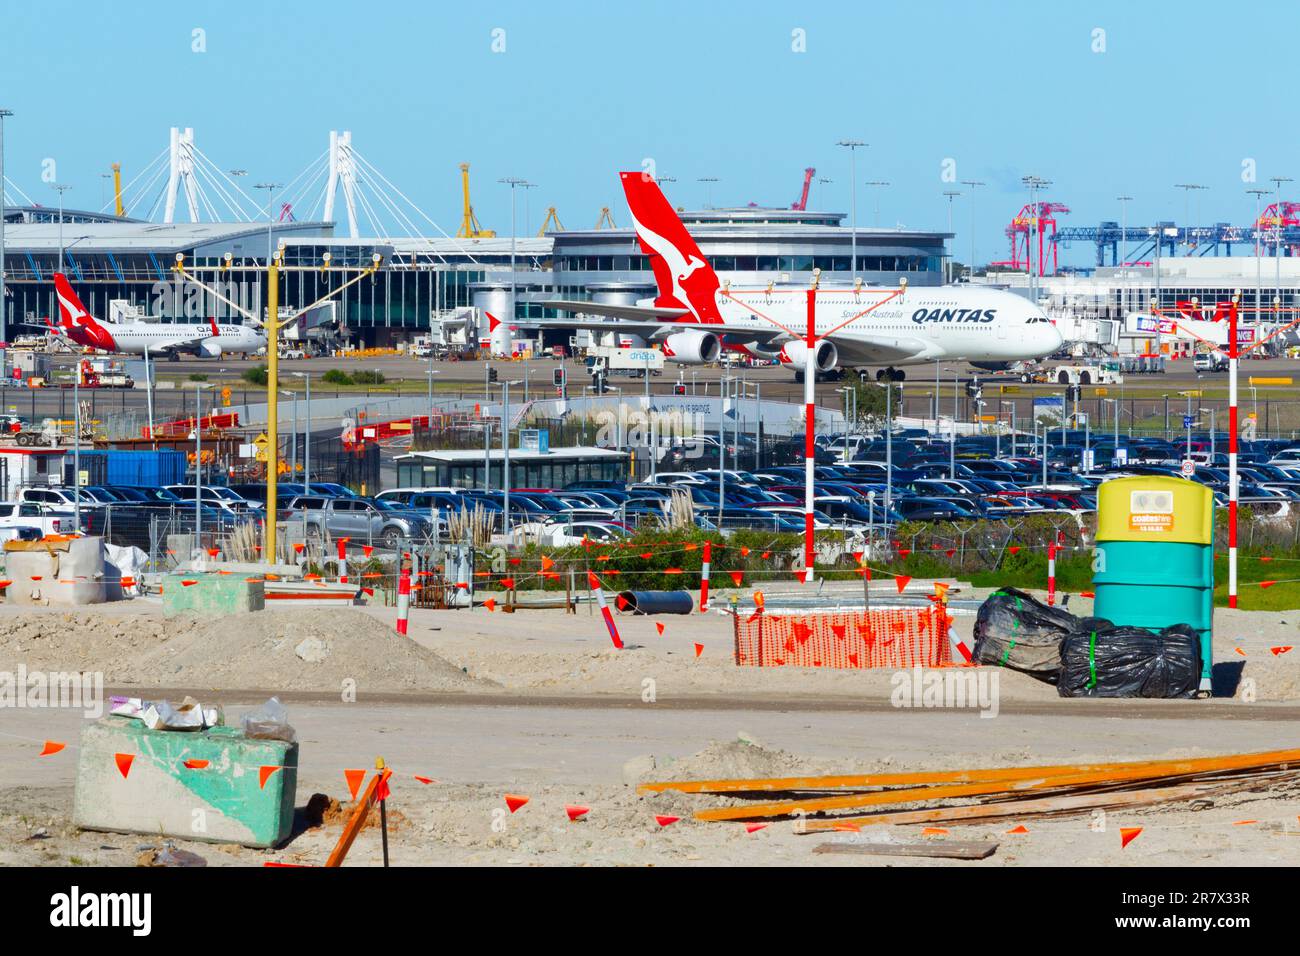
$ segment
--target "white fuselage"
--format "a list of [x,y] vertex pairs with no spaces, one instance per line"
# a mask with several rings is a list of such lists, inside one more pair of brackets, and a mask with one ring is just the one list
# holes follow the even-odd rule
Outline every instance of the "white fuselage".
[[[210,354],[255,352],[266,345],[266,337],[254,328],[239,324],[217,324],[218,335],[212,335],[210,325],[195,323],[179,325],[165,325],[154,323],[131,322],[127,323],[102,323],[102,327],[107,330],[118,352],[143,355],[147,351],[150,355],[161,354],[177,349]],[[200,342],[195,340],[206,335]]]
[[[889,360],[892,365],[908,365],[940,361],[1011,361],[1042,358],[1061,347],[1062,337],[1042,310],[1020,296],[1005,291],[962,286],[910,288],[897,296],[892,289],[865,287],[856,292],[851,288],[820,288],[815,297],[814,332],[819,338],[825,336],[840,349],[840,364],[850,366],[868,361],[874,345],[906,356]],[[801,339],[807,332],[807,290],[775,287],[770,293],[764,290],[735,290],[717,295],[717,305],[726,326],[747,325],[769,330],[779,325]],[[774,350],[750,343],[745,351],[771,357]],[[707,323],[683,327],[708,330]]]

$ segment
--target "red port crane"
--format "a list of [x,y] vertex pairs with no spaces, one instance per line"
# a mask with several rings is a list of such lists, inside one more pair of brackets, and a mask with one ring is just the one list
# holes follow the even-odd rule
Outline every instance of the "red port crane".
[[[1037,275],[1054,274],[1057,268],[1056,216],[1070,213],[1070,209],[1062,203],[1042,201],[1024,205],[1004,231],[1011,245],[1011,259],[991,264],[1016,269],[1028,269],[1033,259],[1031,228],[1036,232],[1037,246]],[[1051,271],[1046,271],[1049,243],[1050,247]]]
[[804,179],[801,194],[799,200],[791,204],[791,210],[806,211],[811,182],[816,172],[815,168],[809,167],[804,170]]

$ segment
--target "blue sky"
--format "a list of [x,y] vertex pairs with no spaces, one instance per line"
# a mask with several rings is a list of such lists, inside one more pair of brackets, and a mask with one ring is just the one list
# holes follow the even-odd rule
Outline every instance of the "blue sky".
[[[460,221],[458,162],[473,163],[475,209],[484,227],[509,230],[509,191],[496,180],[515,175],[539,184],[529,199],[534,232],[547,206],[556,205],[566,226],[590,228],[606,204],[621,224],[627,220],[615,173],[653,158],[675,204],[703,204],[702,176],[715,176],[713,204],[787,205],[796,198],[805,166],[834,182],[814,185],[813,207],[849,209],[849,160],[837,139],[859,138],[858,180],[890,180],[880,198],[881,224],[942,228],[948,216],[941,175],[945,159],[955,160],[957,179],[985,180],[977,199],[979,259],[1006,258],[1004,226],[1025,200],[1019,177],[1032,172],[1056,183],[1047,195],[1072,209],[1061,221],[1082,226],[1120,217],[1115,195],[1130,194],[1129,223],[1184,218],[1184,194],[1174,183],[1201,183],[1199,219],[1247,223],[1255,206],[1244,190],[1277,175],[1300,177],[1288,50],[1300,7],[1268,2],[1235,9],[1222,3],[736,2],[589,3],[582,0],[518,3],[225,3],[9,3],[0,40],[0,105],[16,111],[6,126],[7,176],[37,201],[54,203],[40,163],[53,157],[70,206],[98,207],[109,163],[120,161],[128,180],[165,146],[169,126],[194,126],[199,148],[220,167],[248,169],[250,181],[291,179],[324,150],[329,128],[352,129],[354,147],[450,233]],[[970,208],[964,195],[955,205],[956,254],[970,255]],[[873,196],[859,188],[858,223],[872,222]],[[1242,182],[1242,161],[1253,159],[1257,183]],[[205,30],[206,52],[192,52],[193,29]],[[1092,248],[1075,246],[1069,261],[1091,262]],[[804,30],[806,52],[792,51],[794,30]],[[492,51],[495,29],[504,30],[505,52]]]

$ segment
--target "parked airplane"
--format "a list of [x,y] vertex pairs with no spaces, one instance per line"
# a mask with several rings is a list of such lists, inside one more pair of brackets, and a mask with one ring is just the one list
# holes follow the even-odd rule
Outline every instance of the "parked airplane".
[[219,324],[213,318],[206,324],[189,323],[169,324],[137,321],[117,323],[100,322],[91,316],[62,273],[56,273],[54,277],[60,312],[60,322],[50,324],[52,330],[77,344],[115,353],[161,355],[174,359],[184,352],[202,357],[218,357],[224,353],[254,353],[266,346],[267,340],[262,331],[240,324]]
[[[708,364],[716,361],[724,347],[790,365],[801,380],[807,361],[807,290],[785,287],[739,290],[722,283],[652,177],[637,171],[620,174],[641,249],[648,255],[658,288],[657,297],[623,305],[567,300],[548,300],[550,307],[605,319],[555,321],[556,325],[636,335],[661,346],[666,358],[685,364]],[[840,367],[887,366],[876,373],[877,380],[902,380],[906,374],[896,367],[942,361],[967,361],[987,369],[999,369],[1014,361],[1041,358],[1055,352],[1064,340],[1042,310],[1022,297],[1006,291],[965,286],[911,288],[904,284],[899,290],[872,286],[820,288],[815,297],[816,369],[821,374]]]

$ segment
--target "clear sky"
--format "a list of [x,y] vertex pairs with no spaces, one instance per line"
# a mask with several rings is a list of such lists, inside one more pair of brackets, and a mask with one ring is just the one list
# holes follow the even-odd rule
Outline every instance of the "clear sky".
[[[812,207],[849,208],[849,158],[838,139],[861,139],[856,178],[891,182],[879,195],[881,224],[941,228],[948,222],[944,189],[967,189],[941,178],[951,159],[957,180],[984,180],[976,204],[979,259],[1006,258],[1005,225],[1026,199],[1019,178],[1029,172],[1055,182],[1046,195],[1072,208],[1060,221],[1084,226],[1121,217],[1116,195],[1130,194],[1129,224],[1185,217],[1183,182],[1209,186],[1192,199],[1192,218],[1248,223],[1255,203],[1245,190],[1278,175],[1300,177],[1291,47],[1300,21],[1300,4],[1187,2],[755,2],[641,2],[413,3],[67,2],[7,3],[0,31],[0,105],[16,112],[6,123],[7,176],[38,202],[55,202],[41,163],[53,158],[70,206],[99,208],[110,162],[121,162],[128,180],[165,147],[169,126],[193,126],[199,148],[220,167],[248,169],[248,182],[291,179],[324,151],[329,129],[352,129],[354,147],[449,233],[460,223],[459,161],[473,164],[474,207],[483,226],[509,232],[509,190],[496,180],[514,175],[538,184],[528,199],[534,232],[551,204],[567,226],[590,228],[606,204],[621,225],[628,221],[615,173],[652,159],[676,204],[703,205],[708,175],[713,204],[790,205],[808,165],[833,183],[814,183]],[[954,205],[957,258],[970,256],[970,205],[964,195]],[[869,226],[876,197],[859,187],[858,222]],[[1091,262],[1091,245],[1071,250],[1069,261]],[[1253,161],[1256,183],[1242,181],[1246,161]]]

